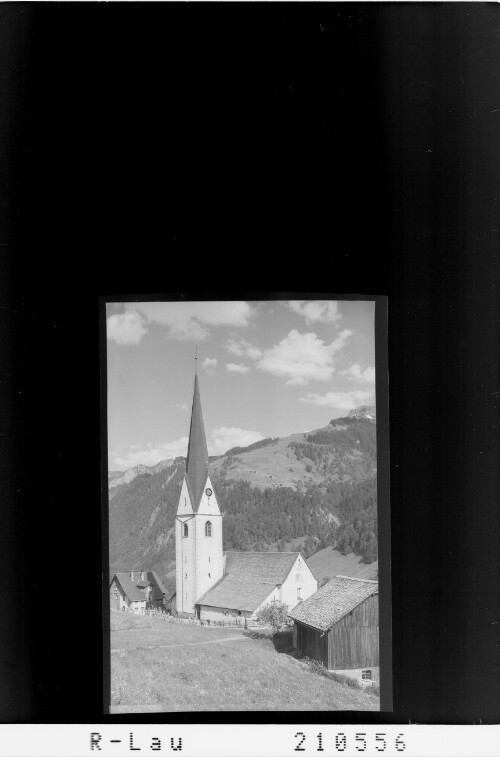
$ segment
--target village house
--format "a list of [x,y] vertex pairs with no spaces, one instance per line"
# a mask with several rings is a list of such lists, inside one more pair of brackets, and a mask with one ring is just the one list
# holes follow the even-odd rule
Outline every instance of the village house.
[[283,601],[290,608],[311,596],[317,589],[317,581],[299,552],[223,552],[223,518],[209,473],[208,453],[201,407],[198,378],[195,374],[193,402],[185,475],[181,489],[175,524],[176,566],[176,591],[172,601],[172,610],[182,615],[209,620],[226,620],[230,617],[252,618],[264,604]]
[[355,677],[364,684],[378,680],[379,652],[379,627],[378,582],[374,581],[343,576],[336,576],[314,594],[291,610],[289,614],[294,621],[293,640],[294,647],[307,656],[320,661],[329,669]]
[[133,612],[137,614],[144,614],[147,608],[164,606],[165,588],[155,571],[132,571],[115,573],[110,583],[110,605],[112,609]]

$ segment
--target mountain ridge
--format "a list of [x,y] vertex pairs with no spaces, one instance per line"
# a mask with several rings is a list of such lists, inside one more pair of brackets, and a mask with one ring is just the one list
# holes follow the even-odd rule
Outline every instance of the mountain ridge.
[[[374,419],[348,416],[334,419],[320,428],[282,438],[270,438],[244,448],[231,448],[226,454],[211,459],[210,471],[224,519],[224,549],[268,551],[285,548],[285,544],[301,538],[306,557],[321,549],[337,544],[343,554],[356,553],[369,563],[376,559],[376,424]],[[110,566],[112,571],[150,569],[157,570],[162,579],[171,571],[175,558],[173,526],[185,468],[184,457],[159,462],[156,466],[137,466],[117,476],[110,472],[109,485]]]

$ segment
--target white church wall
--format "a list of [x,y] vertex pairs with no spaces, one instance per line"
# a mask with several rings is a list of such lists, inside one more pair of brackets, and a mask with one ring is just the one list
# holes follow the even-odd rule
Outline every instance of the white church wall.
[[[196,600],[203,596],[211,587],[223,577],[222,518],[210,478],[208,476],[196,518],[196,542],[195,546],[196,552],[195,576],[196,586]],[[211,536],[206,536],[206,527],[208,521],[211,525]],[[213,492],[209,497],[205,492],[208,488]]]
[[282,602],[287,604],[289,610],[293,609],[299,602],[305,600],[317,591],[317,581],[301,555],[299,555],[293,567],[282,586]]
[[[175,522],[176,568],[176,590],[177,612],[194,613],[195,591],[195,566],[196,519],[193,515],[180,518],[178,517]],[[183,525],[186,524],[188,529],[188,536],[183,536]]]
[[213,607],[205,605],[200,605],[200,619],[204,620],[228,622],[229,621],[234,621],[238,618],[240,618],[243,626],[245,618],[252,618],[252,612],[244,610],[240,612],[234,609]]

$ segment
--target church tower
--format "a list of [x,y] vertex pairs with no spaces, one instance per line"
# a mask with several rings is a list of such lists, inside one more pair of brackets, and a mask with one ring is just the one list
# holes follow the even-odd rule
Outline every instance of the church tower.
[[208,453],[201,406],[197,373],[195,377],[190,432],[185,476],[183,481],[175,523],[176,567],[176,605],[177,611],[191,614],[195,613],[195,602],[223,577],[223,558],[222,517],[209,473]]

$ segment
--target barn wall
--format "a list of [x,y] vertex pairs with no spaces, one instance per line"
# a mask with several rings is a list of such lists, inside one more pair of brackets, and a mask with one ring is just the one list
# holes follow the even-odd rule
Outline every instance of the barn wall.
[[368,597],[368,598],[361,603],[349,614],[340,620],[336,625],[338,627],[379,626],[379,613],[378,594]]
[[322,632],[304,625],[296,621],[295,623],[296,629],[296,643],[297,647],[304,655],[322,662],[326,665],[328,661],[328,636],[325,632],[322,636]]
[[363,602],[350,614],[342,619],[328,631],[328,669],[352,669],[379,666],[379,636],[378,613],[378,595],[374,595]]

